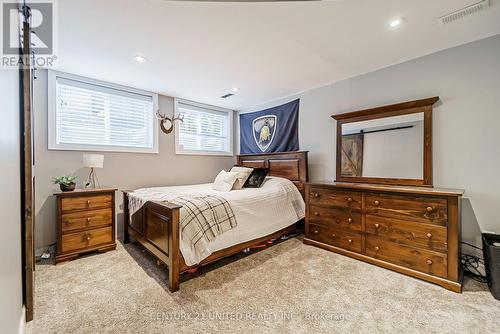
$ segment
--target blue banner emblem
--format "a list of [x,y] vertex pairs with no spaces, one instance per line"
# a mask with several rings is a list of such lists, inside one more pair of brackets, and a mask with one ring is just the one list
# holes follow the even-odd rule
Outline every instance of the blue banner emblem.
[[277,124],[277,115],[266,115],[257,118],[253,120],[253,131],[254,139],[257,145],[262,152],[265,152],[272,142],[274,138],[276,132]]
[[299,100],[297,99],[288,103],[257,112],[247,113],[240,114],[240,154],[262,153],[296,151],[299,150],[298,133]]

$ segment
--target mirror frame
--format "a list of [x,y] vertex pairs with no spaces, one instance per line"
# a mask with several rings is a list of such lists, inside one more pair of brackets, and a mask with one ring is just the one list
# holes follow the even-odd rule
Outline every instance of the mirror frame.
[[[337,121],[336,152],[336,182],[344,182],[367,183],[408,186],[416,186],[433,187],[432,150],[432,117],[433,105],[439,100],[438,96],[430,98],[389,105],[334,115],[330,116]],[[424,147],[423,168],[423,179],[417,179],[387,178],[369,177],[361,177],[341,176],[342,140],[342,125],[348,123],[403,115],[424,112],[424,138],[423,143]]]

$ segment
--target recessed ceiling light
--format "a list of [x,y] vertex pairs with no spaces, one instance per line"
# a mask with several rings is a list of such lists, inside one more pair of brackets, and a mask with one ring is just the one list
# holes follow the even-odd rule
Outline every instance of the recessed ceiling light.
[[396,28],[400,26],[403,22],[403,19],[401,18],[397,18],[399,19],[395,19],[390,22],[389,25],[390,28]]
[[135,55],[134,59],[136,62],[141,63],[142,63],[146,62],[146,58],[142,56],[138,56],[140,55],[136,56]]
[[237,92],[241,89],[238,87],[233,87],[232,90],[233,92]]

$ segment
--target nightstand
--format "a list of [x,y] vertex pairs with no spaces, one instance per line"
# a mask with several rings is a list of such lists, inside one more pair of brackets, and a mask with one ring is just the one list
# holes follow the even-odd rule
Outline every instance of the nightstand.
[[115,232],[115,191],[118,189],[88,189],[57,193],[55,195],[57,199],[57,249],[55,261],[56,264],[62,262],[71,260],[77,257],[81,254],[93,251],[104,252],[116,249]]

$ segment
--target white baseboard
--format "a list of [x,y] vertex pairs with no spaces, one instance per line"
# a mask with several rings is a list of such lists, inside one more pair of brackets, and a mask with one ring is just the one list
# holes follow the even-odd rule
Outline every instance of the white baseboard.
[[24,305],[23,305],[20,319],[19,324],[18,330],[18,334],[23,334],[25,333],[26,319],[25,317],[26,313],[26,309]]

